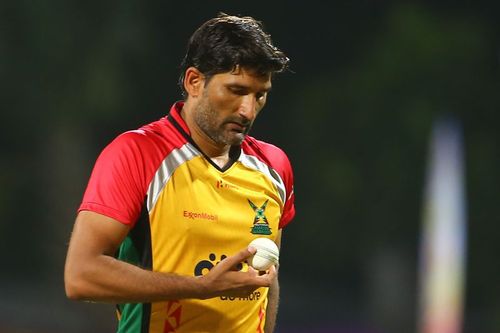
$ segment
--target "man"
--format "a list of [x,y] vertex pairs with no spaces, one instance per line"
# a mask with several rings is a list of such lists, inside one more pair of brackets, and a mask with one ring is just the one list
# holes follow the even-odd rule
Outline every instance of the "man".
[[186,101],[174,104],[167,117],[119,136],[103,150],[96,163],[77,216],[68,250],[65,269],[65,285],[67,296],[72,299],[118,303],[118,332],[273,332],[276,317],[279,291],[276,266],[265,272],[258,272],[245,263],[256,251],[247,244],[256,237],[267,237],[280,245],[282,229],[295,216],[292,171],[287,156],[277,147],[257,140],[247,135],[256,117],[265,104],[273,74],[285,70],[289,59],[274,46],[259,22],[249,17],[238,17],[221,14],[201,25],[190,39],[182,67],[180,81]]

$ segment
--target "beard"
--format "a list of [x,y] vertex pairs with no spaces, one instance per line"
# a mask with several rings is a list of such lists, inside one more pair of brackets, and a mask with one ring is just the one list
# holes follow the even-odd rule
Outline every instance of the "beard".
[[[252,125],[251,121],[245,118],[235,115],[229,116],[221,120],[218,119],[218,112],[211,106],[208,97],[203,95],[203,98],[197,106],[196,106],[194,114],[194,119],[199,128],[212,140],[217,144],[222,145],[228,145],[233,146],[241,144],[250,130]],[[237,127],[242,127],[242,130],[229,128],[232,124],[237,124]]]

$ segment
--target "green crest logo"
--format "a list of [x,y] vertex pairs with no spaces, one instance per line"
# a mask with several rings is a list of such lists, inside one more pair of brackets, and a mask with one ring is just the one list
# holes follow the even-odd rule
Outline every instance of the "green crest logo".
[[267,235],[271,235],[271,229],[265,215],[265,210],[269,200],[266,200],[262,206],[258,207],[251,200],[247,199],[249,203],[255,214],[253,225],[251,228],[251,233],[254,234]]

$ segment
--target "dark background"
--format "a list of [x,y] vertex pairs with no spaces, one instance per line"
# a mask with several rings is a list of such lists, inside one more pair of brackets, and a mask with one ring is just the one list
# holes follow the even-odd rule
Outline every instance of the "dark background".
[[19,0],[0,3],[1,148],[0,169],[0,332],[112,332],[116,326],[112,305],[69,302],[64,296],[63,271],[66,249],[75,215],[94,162],[101,149],[118,134],[164,116],[173,102],[181,98],[177,85],[178,70],[188,37],[201,23],[221,12],[253,16],[262,21],[277,45],[289,55],[293,72],[276,76],[269,102],[254,126],[253,135],[281,146],[286,150],[295,168],[297,217],[284,233],[280,278],[283,290],[277,332],[397,333],[417,331],[417,265],[429,140],[433,121],[442,114],[452,114],[461,121],[464,133],[468,206],[468,241],[464,332],[500,332],[500,268],[496,256],[500,253],[498,208],[500,186],[499,121],[500,4],[490,1],[442,1],[406,2],[384,1],[308,2],[272,1],[202,1],[37,1]]

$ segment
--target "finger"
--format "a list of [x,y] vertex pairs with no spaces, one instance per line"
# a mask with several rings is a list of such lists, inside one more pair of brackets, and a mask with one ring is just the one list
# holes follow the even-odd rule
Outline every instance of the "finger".
[[252,246],[248,246],[247,249],[251,254],[252,255],[256,253],[257,252],[257,248],[256,248]]
[[252,247],[248,247],[246,248],[239,251],[239,252],[232,256],[228,257],[219,263],[219,265],[223,264],[222,265],[231,267],[231,268],[245,261],[254,254],[255,254],[256,250],[256,249]]
[[274,274],[270,272],[275,271],[277,272],[276,266],[272,265],[268,270],[264,271],[258,271],[258,275],[262,276],[263,275],[267,275]]
[[262,272],[258,270],[257,270],[250,265],[248,265],[248,267],[247,271],[250,275],[254,276],[258,276],[263,274],[266,272]]
[[270,274],[274,276],[275,275],[277,275],[277,272],[278,270],[276,265],[269,266],[271,267],[264,271],[261,271],[257,270],[250,265],[248,267],[248,271],[250,272],[254,272],[259,275],[261,276],[264,275],[268,275]]
[[269,283],[273,281],[273,280],[277,278],[277,271],[275,266],[273,264],[267,271],[263,272],[259,272],[259,278],[265,283]]

